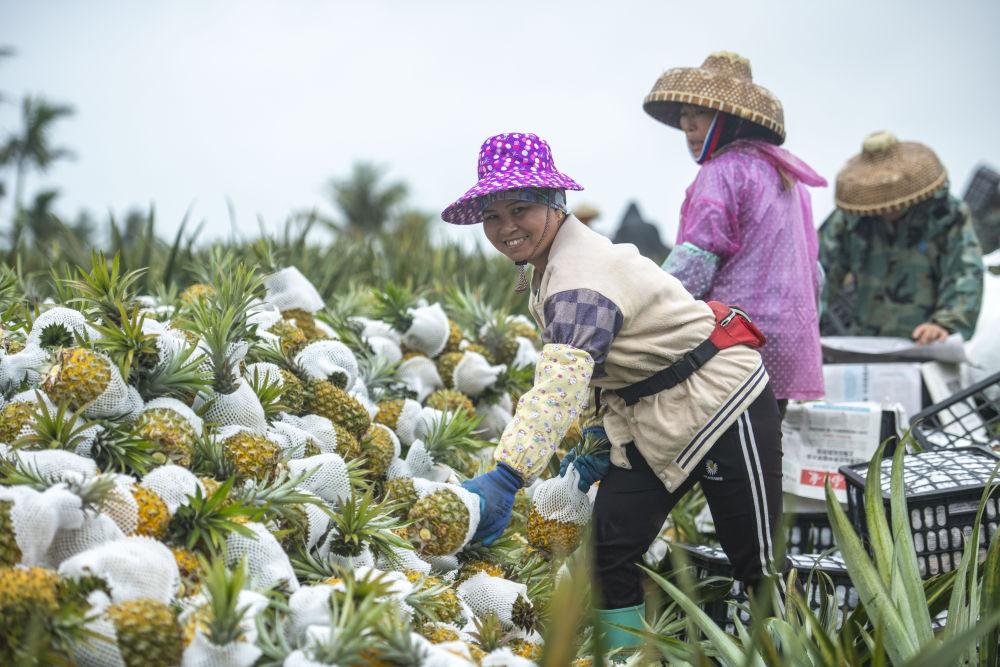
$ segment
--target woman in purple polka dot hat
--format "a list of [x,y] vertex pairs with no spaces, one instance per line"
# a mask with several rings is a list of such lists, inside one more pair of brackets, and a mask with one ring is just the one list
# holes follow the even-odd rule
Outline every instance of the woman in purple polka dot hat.
[[[530,286],[529,310],[541,328],[544,345],[537,362],[534,386],[519,399],[516,413],[498,441],[495,469],[466,483],[467,488],[481,496],[482,516],[475,538],[489,545],[508,525],[515,494],[543,471],[571,424],[585,413],[592,395],[607,407],[602,426],[586,430],[611,442],[610,451],[602,455],[566,455],[559,474],[572,476],[584,492],[601,479],[593,511],[596,581],[602,602],[600,615],[609,646],[633,650],[638,638],[613,626],[641,627],[644,610],[642,574],[637,566],[674,505],[695,483],[700,481],[715,520],[717,532],[739,579],[749,586],[785,568],[775,564],[772,543],[781,515],[780,415],[759,351],[764,339],[744,313],[715,302],[697,301],[682,284],[628,244],[614,244],[576,219],[567,209],[565,191],[583,188],[556,168],[548,143],[531,133],[509,133],[492,136],[481,145],[477,183],[441,214],[452,224],[480,224],[492,245],[520,268],[519,290]],[[530,283],[524,269],[532,267]]]

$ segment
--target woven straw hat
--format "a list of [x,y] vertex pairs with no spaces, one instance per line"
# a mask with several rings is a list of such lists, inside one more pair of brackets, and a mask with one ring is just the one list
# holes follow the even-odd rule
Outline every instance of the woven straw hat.
[[767,89],[753,82],[749,60],[731,52],[716,52],[707,57],[701,66],[696,68],[676,68],[668,70],[661,75],[644,101],[643,109],[656,119],[678,129],[681,104],[690,104],[724,112],[749,121],[761,126],[772,133],[776,143],[781,144],[785,138],[783,111],[780,101]]
[[929,198],[947,184],[947,172],[935,153],[925,145],[914,142],[901,142],[890,132],[876,132],[865,139],[861,153],[851,158],[838,174],[836,184],[835,203],[838,208],[850,213],[877,215],[903,210]]

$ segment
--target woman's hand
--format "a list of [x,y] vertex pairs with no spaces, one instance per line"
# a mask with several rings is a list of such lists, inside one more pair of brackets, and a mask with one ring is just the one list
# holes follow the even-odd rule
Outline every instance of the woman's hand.
[[523,480],[515,471],[504,463],[499,463],[494,470],[462,483],[464,488],[480,496],[480,520],[472,541],[489,546],[503,533],[510,521],[516,492],[523,486]]
[[932,322],[926,322],[916,327],[912,334],[912,339],[919,345],[924,345],[944,340],[949,336],[948,331],[939,325]]

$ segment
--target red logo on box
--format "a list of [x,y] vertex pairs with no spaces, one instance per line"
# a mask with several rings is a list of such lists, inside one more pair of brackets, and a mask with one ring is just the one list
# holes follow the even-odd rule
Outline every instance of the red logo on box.
[[827,478],[830,478],[831,487],[835,490],[846,490],[846,480],[842,474],[816,470],[801,470],[800,483],[809,486],[820,487],[824,486]]

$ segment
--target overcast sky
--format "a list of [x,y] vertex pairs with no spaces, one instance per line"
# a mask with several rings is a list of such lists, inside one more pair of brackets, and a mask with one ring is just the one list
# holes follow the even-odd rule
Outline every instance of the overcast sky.
[[[331,176],[346,174],[354,160],[371,160],[389,166],[391,176],[409,182],[414,206],[438,212],[474,183],[478,146],[487,135],[504,131],[534,131],[551,141],[558,166],[587,188],[569,201],[595,203],[604,213],[600,229],[613,229],[631,198],[659,225],[665,241],[673,242],[683,192],[697,171],[679,132],[654,121],[641,110],[642,99],[664,68],[698,64],[712,50],[733,50],[751,59],[755,80],[774,91],[784,104],[789,148],[829,179],[832,187],[813,192],[818,224],[831,208],[834,175],[870,131],[884,129],[934,147],[950,171],[954,190],[961,192],[977,162],[1000,163],[1000,1],[936,2],[917,0],[649,2],[511,1],[506,2],[241,0],[133,2],[0,0],[0,45],[14,46],[17,56],[0,62],[0,89],[17,98],[29,92],[76,106],[76,116],[57,127],[55,142],[73,149],[79,157],[29,181],[27,193],[45,185],[61,188],[58,210],[68,216],[85,207],[98,214],[156,202],[161,235],[171,234],[191,202],[211,237],[229,233],[225,197],[233,199],[241,232],[255,235],[258,214],[275,227],[293,208],[328,207],[325,186]],[[0,110],[0,134],[17,126],[14,105]],[[7,225],[10,197],[0,202],[0,220]]]

